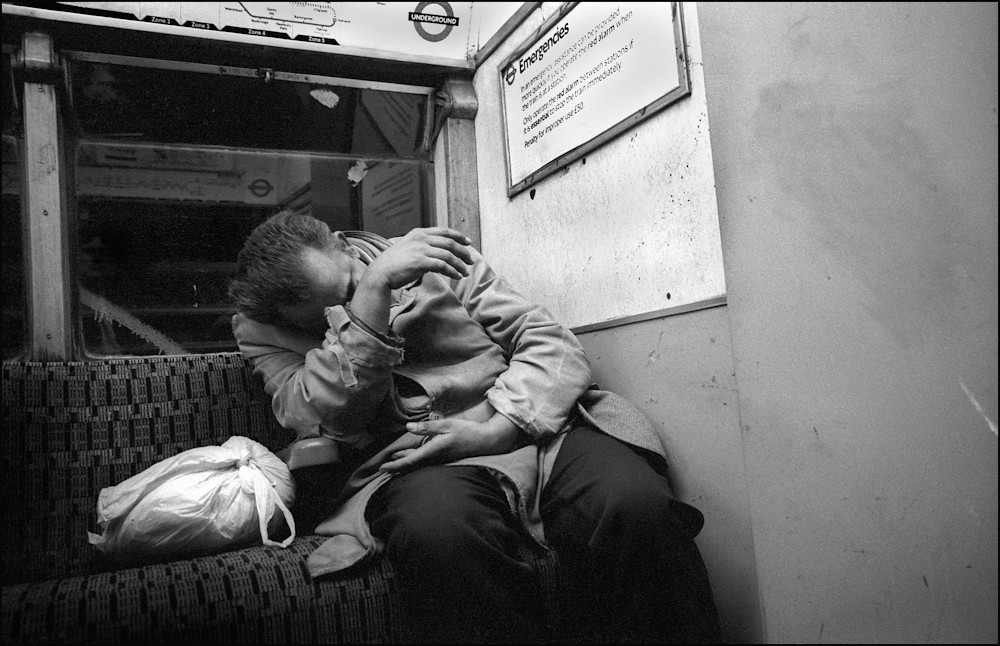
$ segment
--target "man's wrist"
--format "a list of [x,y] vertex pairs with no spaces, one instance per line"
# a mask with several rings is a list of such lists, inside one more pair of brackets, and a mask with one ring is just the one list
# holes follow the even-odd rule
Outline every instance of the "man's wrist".
[[509,440],[509,448],[515,445],[521,433],[521,429],[511,420],[507,417],[497,411],[490,420],[486,423],[495,437]]
[[351,298],[345,309],[349,309],[350,317],[364,329],[375,331],[374,337],[388,333],[389,304],[391,297],[391,291],[387,284],[372,276],[370,266],[358,282]]
[[387,345],[395,347],[402,347],[403,343],[403,338],[390,328],[386,327],[386,332],[381,332],[375,329],[352,311],[350,302],[344,305],[345,311],[352,322],[370,335],[376,338]]

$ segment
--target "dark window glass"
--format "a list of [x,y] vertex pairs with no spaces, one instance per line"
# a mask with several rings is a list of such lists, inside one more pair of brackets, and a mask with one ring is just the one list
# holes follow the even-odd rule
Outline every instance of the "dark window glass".
[[312,214],[336,230],[362,229],[391,237],[430,222],[428,180],[431,166],[423,150],[425,95],[304,84],[189,72],[75,62],[72,67],[74,120],[79,129],[74,168],[80,325],[86,352],[93,355],[133,355],[211,352],[237,349],[229,325],[234,311],[226,293],[242,241],[256,225],[282,208]]
[[309,84],[249,77],[76,61],[71,64],[74,108],[79,127],[86,137],[164,143],[197,143],[203,145],[327,152],[371,156],[428,158],[423,148],[426,96],[359,88]]
[[22,204],[21,200],[23,123],[21,117],[20,89],[12,82],[10,59],[9,55],[3,55],[3,115],[2,138],[2,212],[0,216],[0,244],[2,248],[2,315],[2,359],[10,359],[22,354],[25,349],[26,310],[25,273],[23,262],[22,237]]

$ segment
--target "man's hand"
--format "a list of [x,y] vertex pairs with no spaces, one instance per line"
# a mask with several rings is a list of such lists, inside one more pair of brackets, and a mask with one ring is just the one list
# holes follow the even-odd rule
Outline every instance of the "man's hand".
[[359,280],[350,303],[352,312],[376,331],[384,334],[388,327],[390,292],[411,282],[428,272],[439,273],[454,279],[459,279],[469,274],[469,265],[474,261],[468,246],[472,242],[463,234],[447,227],[414,228],[378,255],[367,267]]
[[414,228],[380,254],[369,266],[362,278],[362,283],[373,281],[390,289],[395,289],[413,281],[428,272],[440,273],[456,280],[468,275],[472,257],[468,247],[471,242],[464,234],[446,227]]
[[386,463],[379,467],[381,471],[393,473],[409,470],[415,467],[430,464],[442,464],[463,458],[508,453],[514,446],[520,431],[514,423],[498,412],[488,421],[482,423],[457,419],[449,419],[407,423],[407,431],[427,438],[420,447],[395,452]]

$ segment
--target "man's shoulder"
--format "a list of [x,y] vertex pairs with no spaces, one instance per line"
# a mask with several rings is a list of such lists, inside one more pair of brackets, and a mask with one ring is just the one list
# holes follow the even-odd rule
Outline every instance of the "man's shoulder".
[[261,322],[254,319],[241,312],[237,312],[231,319],[231,325],[234,336],[241,351],[252,354],[262,348],[269,348],[273,350],[288,350],[303,354],[310,349],[321,345],[321,339],[306,339],[302,335],[286,330],[275,325]]

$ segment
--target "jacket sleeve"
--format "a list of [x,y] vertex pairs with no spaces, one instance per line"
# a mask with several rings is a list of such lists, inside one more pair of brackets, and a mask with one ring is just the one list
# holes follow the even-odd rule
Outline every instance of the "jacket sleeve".
[[272,397],[272,409],[280,425],[295,431],[300,438],[322,434],[350,443],[360,441],[376,410],[389,392],[392,367],[403,361],[402,339],[384,340],[374,336],[354,322],[343,306],[333,306],[326,309],[329,327],[319,347],[314,339],[307,339],[238,314],[233,319],[233,330],[240,350],[252,363],[255,373],[263,378],[265,391]]
[[455,282],[455,290],[470,315],[481,324],[493,341],[503,348],[509,368],[500,375],[486,396],[495,409],[537,439],[561,432],[579,397],[593,382],[589,361],[574,334],[556,321],[546,308],[530,303],[493,270],[478,251],[473,249],[474,262],[469,276]]

